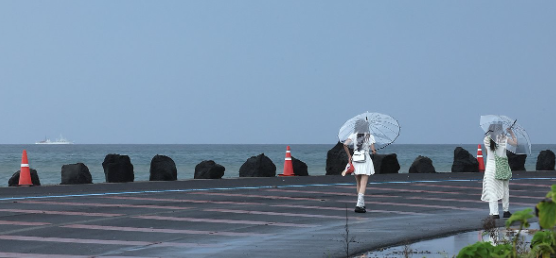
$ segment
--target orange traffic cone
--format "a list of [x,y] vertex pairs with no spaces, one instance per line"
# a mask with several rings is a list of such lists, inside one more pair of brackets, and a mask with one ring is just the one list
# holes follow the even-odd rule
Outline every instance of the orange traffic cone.
[[32,182],[31,178],[29,165],[26,150],[23,150],[21,166],[20,173],[19,182],[19,186],[32,186]]
[[291,155],[290,146],[287,146],[286,154],[285,158],[284,169],[283,174],[279,174],[279,176],[297,176],[294,174],[292,160]]
[[479,164],[479,172],[483,172],[485,171],[485,167],[484,160],[482,152],[481,146],[479,143],[478,147],[477,156],[477,160]]

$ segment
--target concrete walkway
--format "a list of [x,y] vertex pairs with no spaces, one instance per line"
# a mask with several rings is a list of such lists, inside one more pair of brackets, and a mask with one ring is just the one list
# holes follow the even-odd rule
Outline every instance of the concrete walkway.
[[[488,214],[488,204],[480,201],[482,173],[439,173],[435,174],[413,174],[373,175],[367,190],[366,203],[368,214],[353,213],[356,197],[353,177],[329,176],[225,179],[219,180],[193,180],[170,182],[141,182],[122,184],[106,184],[0,188],[0,257],[37,257],[41,258],[98,257],[346,257],[346,218],[349,231],[349,254],[353,255],[377,248],[407,243],[482,228],[482,221]],[[531,208],[546,195],[551,185],[556,183],[556,172],[514,172],[514,180],[510,181],[511,211]]]

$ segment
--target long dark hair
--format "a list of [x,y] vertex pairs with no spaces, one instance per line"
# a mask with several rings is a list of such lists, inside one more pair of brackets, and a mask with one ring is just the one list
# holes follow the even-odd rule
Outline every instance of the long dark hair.
[[490,147],[489,147],[491,151],[495,151],[497,148],[498,147],[496,142],[491,138],[489,136],[490,143]]
[[366,120],[361,119],[356,121],[355,124],[354,128],[356,133],[356,146],[353,148],[360,152],[366,140],[366,135],[369,134],[369,123],[367,118],[364,119]]
[[356,138],[357,143],[356,145],[357,151],[361,151],[364,143],[366,140],[365,133],[358,133]]

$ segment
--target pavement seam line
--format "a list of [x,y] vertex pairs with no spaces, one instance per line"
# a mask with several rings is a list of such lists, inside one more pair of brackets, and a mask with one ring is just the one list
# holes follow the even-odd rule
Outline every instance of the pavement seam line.
[[[309,187],[328,186],[351,186],[356,183],[333,183],[329,184],[316,184],[294,185],[272,186],[237,187],[221,188],[211,188],[189,189],[154,190],[138,191],[118,192],[102,193],[62,195],[35,196],[0,198],[0,201],[35,199],[56,198],[79,197],[101,196],[116,195],[133,194],[156,193],[179,192],[188,192],[211,191],[243,190],[256,190],[261,189],[284,188]],[[482,181],[482,179],[452,179],[448,180],[429,180],[407,181],[396,181],[374,182],[369,182],[369,185],[390,184],[403,184],[420,183],[443,182],[463,182]],[[556,178],[512,178],[511,181],[520,180],[552,180]]]

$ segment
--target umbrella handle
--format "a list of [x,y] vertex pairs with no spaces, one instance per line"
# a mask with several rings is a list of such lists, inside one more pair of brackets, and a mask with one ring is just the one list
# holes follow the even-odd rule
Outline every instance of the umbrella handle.
[[516,123],[517,122],[517,118],[516,120],[514,120],[513,124],[508,128],[511,129],[512,129]]

